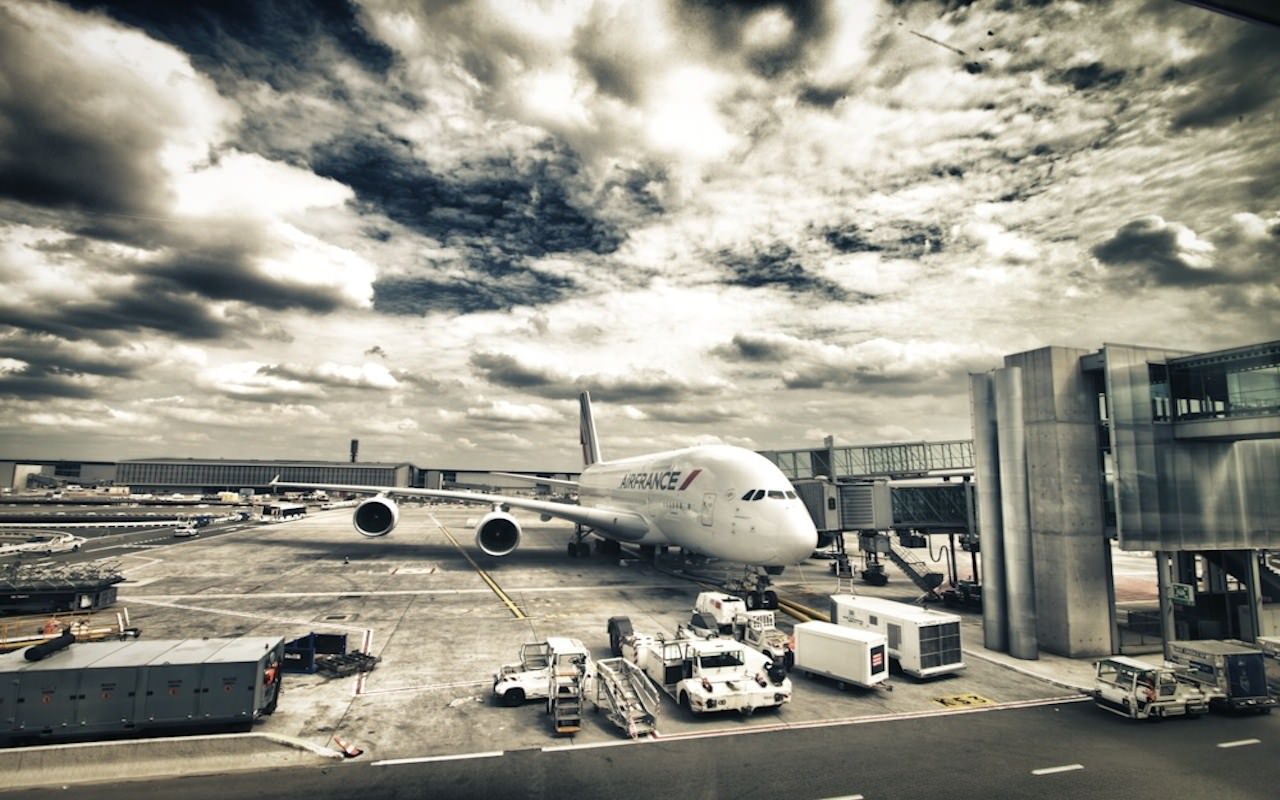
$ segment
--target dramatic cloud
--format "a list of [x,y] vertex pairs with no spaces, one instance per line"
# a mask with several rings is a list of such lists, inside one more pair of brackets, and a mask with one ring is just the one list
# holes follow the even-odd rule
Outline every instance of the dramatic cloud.
[[828,432],[846,441],[967,438],[966,373],[998,366],[1002,355],[1048,344],[1094,347],[1108,340],[1206,350],[1280,337],[1280,149],[1275,138],[1280,31],[1181,3],[1108,0],[1087,3],[582,1],[577,3],[239,0],[209,4],[12,0],[0,11],[0,455],[106,458],[188,455],[342,459],[353,436],[377,460],[428,460],[453,467],[570,468],[576,465],[575,394],[591,389],[609,453],[619,455],[716,437],[751,447],[799,447]]

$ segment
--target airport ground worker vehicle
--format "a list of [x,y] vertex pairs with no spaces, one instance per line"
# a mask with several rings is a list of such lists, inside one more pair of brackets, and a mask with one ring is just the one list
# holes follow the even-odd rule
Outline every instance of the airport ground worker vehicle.
[[794,670],[833,679],[841,690],[850,684],[867,688],[875,687],[885,682],[889,674],[887,640],[883,634],[819,621],[796,623],[793,630],[794,642]]
[[886,599],[845,594],[832,594],[831,599],[830,620],[837,624],[881,633],[886,636],[889,654],[903,672],[918,678],[925,678],[962,671],[965,667],[962,657],[959,616]]
[[759,651],[786,669],[790,669],[790,637],[776,626],[776,617],[772,610],[748,610],[744,601],[740,598],[717,592],[702,592],[696,597],[692,624],[701,634],[706,627],[698,622],[699,616],[712,619],[721,634],[729,635]]
[[719,633],[728,635],[733,633],[735,621],[740,615],[746,613],[747,609],[746,604],[742,598],[721,592],[702,592],[697,595],[693,609],[694,613],[708,616],[713,619],[718,628]]
[[1174,668],[1149,663],[1125,656],[1116,656],[1095,661],[1095,685],[1092,693],[1096,706],[1131,719],[1161,719],[1174,716],[1196,717],[1208,709],[1208,697],[1194,682],[1179,678]]
[[1170,641],[1167,645],[1166,658],[1182,675],[1196,682],[1207,695],[1211,709],[1238,711],[1250,710],[1266,714],[1277,704],[1277,698],[1269,693],[1267,684],[1265,654],[1260,650],[1248,645],[1217,640]]
[[694,713],[733,711],[749,714],[758,708],[779,707],[791,700],[792,689],[790,679],[771,670],[772,662],[762,654],[736,641],[724,638],[700,638],[686,632],[683,625],[675,638],[634,633],[627,617],[614,617],[609,620],[610,641],[615,653],[638,667],[659,687],[678,703]]
[[494,674],[493,693],[496,700],[506,706],[519,706],[528,699],[547,699],[551,693],[552,679],[552,663],[556,654],[579,654],[586,659],[590,653],[580,640],[563,637],[548,637],[545,641],[528,643],[521,645],[519,662],[502,665]]

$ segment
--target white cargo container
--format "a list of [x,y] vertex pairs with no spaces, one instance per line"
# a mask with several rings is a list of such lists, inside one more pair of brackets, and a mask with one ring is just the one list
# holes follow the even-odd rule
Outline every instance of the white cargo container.
[[886,637],[889,656],[897,661],[903,673],[922,678],[957,672],[966,668],[962,658],[959,616],[886,599],[834,593],[831,597],[831,621],[842,626],[882,633]]
[[849,684],[870,688],[885,681],[888,676],[888,662],[887,641],[883,634],[819,621],[797,623],[793,628],[794,644],[794,670],[835,679],[842,690]]

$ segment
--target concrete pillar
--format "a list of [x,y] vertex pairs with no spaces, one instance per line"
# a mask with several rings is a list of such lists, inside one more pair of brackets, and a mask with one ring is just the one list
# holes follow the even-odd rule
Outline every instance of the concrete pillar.
[[1008,610],[1009,654],[1022,659],[1038,659],[1038,650],[1033,557],[1029,506],[1022,384],[1022,371],[1020,367],[1005,367],[994,371],[993,378],[997,422],[1002,522]]
[[1004,652],[1008,647],[1003,536],[1000,512],[1000,484],[995,405],[991,373],[970,374],[970,391],[978,523],[981,574],[984,645],[987,649]]

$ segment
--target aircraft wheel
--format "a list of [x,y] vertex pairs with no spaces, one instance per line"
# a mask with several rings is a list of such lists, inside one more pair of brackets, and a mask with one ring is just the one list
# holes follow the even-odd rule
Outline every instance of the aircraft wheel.
[[760,593],[755,591],[752,591],[746,595],[745,601],[746,605],[749,610],[757,610],[761,608],[762,599]]
[[778,606],[778,597],[777,593],[771,590],[766,590],[763,595],[764,608],[777,610]]

